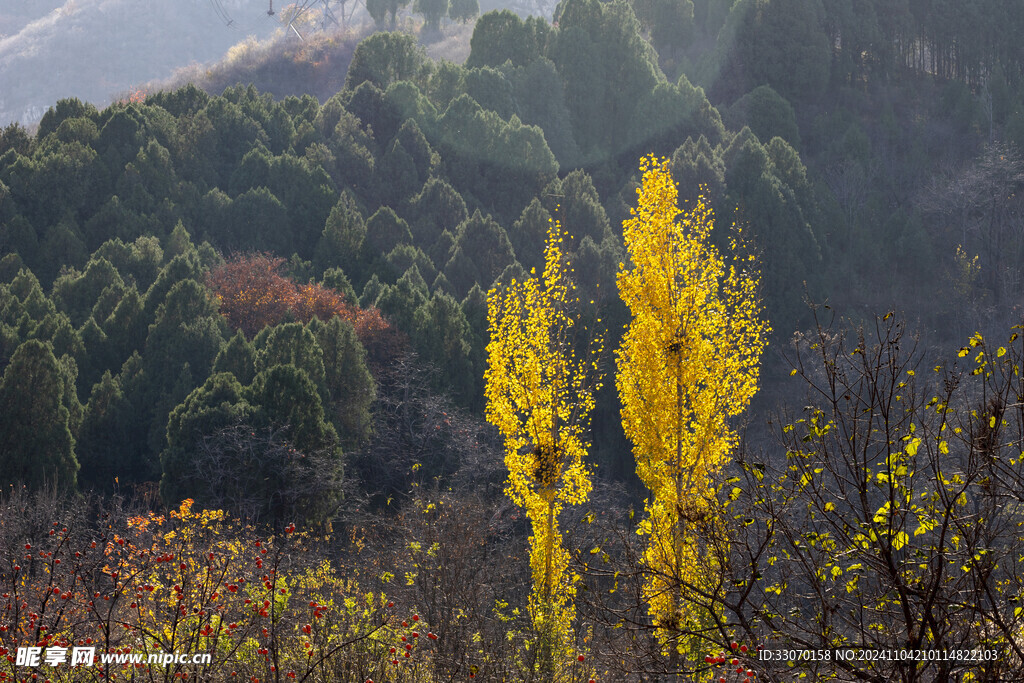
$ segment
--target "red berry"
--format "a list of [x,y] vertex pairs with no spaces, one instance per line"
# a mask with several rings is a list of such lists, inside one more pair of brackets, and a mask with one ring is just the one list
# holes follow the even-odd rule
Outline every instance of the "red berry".
[[585,656],[581,654],[577,658],[579,662],[584,662],[585,660]]

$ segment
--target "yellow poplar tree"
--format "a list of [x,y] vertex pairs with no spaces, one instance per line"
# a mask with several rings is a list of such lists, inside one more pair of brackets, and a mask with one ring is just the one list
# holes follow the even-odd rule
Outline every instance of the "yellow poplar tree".
[[503,289],[492,289],[487,296],[490,337],[486,377],[487,418],[504,436],[508,474],[506,492],[516,504],[524,508],[532,524],[530,561],[533,585],[529,609],[538,638],[538,663],[541,675],[557,679],[571,655],[575,592],[578,579],[569,569],[569,552],[563,547],[558,518],[564,504],[577,505],[586,501],[592,487],[585,459],[587,448],[585,432],[600,382],[596,375],[600,342],[592,343],[587,353],[579,356],[574,350],[576,320],[571,316],[578,303],[571,277],[572,271],[562,251],[563,234],[559,223],[552,221],[548,230],[543,275],[520,282],[513,280]]
[[630,265],[621,264],[617,280],[620,295],[633,315],[616,356],[624,433],[633,443],[638,475],[651,492],[639,532],[646,537],[645,564],[649,571],[643,592],[660,642],[673,657],[702,646],[697,640],[681,638],[680,633],[696,633],[707,627],[712,614],[698,612],[687,597],[690,591],[713,593],[716,571],[714,554],[701,546],[695,533],[698,527],[714,528],[717,513],[715,476],[726,462],[737,438],[727,419],[742,412],[758,388],[759,362],[770,327],[761,319],[757,293],[759,275],[751,255],[729,266],[710,240],[714,216],[702,197],[685,213],[677,207],[677,188],[668,170],[668,160],[650,157],[641,160],[642,185],[638,190],[638,205],[623,224]]

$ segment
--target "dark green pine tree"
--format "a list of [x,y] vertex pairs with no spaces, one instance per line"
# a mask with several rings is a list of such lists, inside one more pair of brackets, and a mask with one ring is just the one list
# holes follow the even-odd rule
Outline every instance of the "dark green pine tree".
[[170,234],[166,239],[164,251],[165,258],[169,260],[179,255],[194,252],[196,248],[191,239],[191,235],[185,227],[183,223],[179,220]]
[[101,294],[108,286],[123,287],[122,278],[113,265],[106,259],[99,257],[90,260],[83,274],[73,270],[62,273],[53,284],[53,298],[58,310],[65,312],[76,327],[81,326],[88,317]]
[[458,227],[468,216],[465,202],[461,195],[443,179],[431,178],[424,185],[421,191],[411,200],[411,212],[412,218],[411,227],[415,245],[425,250],[430,250],[444,230],[454,233]]
[[539,126],[544,132],[545,139],[563,169],[574,167],[579,156],[579,149],[574,138],[569,110],[566,103],[565,86],[552,61],[543,56],[530,62],[527,66],[514,70],[510,76],[520,118],[524,124]]
[[176,506],[183,498],[194,497],[202,502],[205,492],[203,482],[196,475],[195,456],[197,444],[220,429],[250,421],[255,411],[243,398],[244,391],[236,378],[230,372],[212,374],[202,386],[195,389],[171,413],[167,422],[167,444],[160,457],[163,472],[160,484],[160,495],[165,505]]
[[157,311],[174,285],[183,280],[190,279],[197,281],[201,281],[203,277],[202,267],[196,254],[191,253],[173,257],[168,264],[161,269],[156,279],[146,292],[144,302],[144,309],[147,319],[151,322],[155,319]]
[[543,270],[544,260],[544,246],[549,223],[554,219],[538,198],[534,198],[523,211],[518,220],[513,224],[513,228],[509,233],[510,240],[518,259],[525,269],[535,269],[539,272]]
[[487,299],[486,292],[478,285],[474,285],[461,304],[462,309],[469,328],[470,353],[469,358],[471,364],[474,381],[474,394],[469,408],[474,412],[482,415],[484,404],[484,384],[483,380],[487,364],[487,360],[485,351],[489,338],[487,314]]
[[175,284],[158,310],[155,323],[150,325],[143,356],[144,368],[155,391],[166,390],[174,385],[186,363],[195,375],[201,379],[209,373],[223,343],[223,334],[226,324],[217,311],[216,304],[205,287],[192,279],[186,279]]
[[[402,80],[414,80],[420,73],[426,62],[424,50],[417,43],[415,36],[399,33],[377,32],[360,42],[353,55],[346,78],[345,90],[353,90],[364,81],[369,81],[382,90],[386,90],[391,83]],[[390,14],[393,27],[397,10],[407,5],[410,0],[372,0],[366,8],[379,25],[386,14]]]
[[413,240],[408,224],[401,218],[388,206],[383,206],[370,217],[366,224],[366,238],[364,242],[364,250],[368,256],[372,258],[388,254],[399,244],[412,244]]
[[414,344],[421,357],[436,366],[439,371],[435,388],[452,395],[461,405],[468,405],[472,402],[474,391],[473,369],[470,354],[471,331],[463,311],[459,304],[451,295],[444,293],[435,293],[430,300],[419,307],[414,313]]
[[377,199],[381,204],[398,206],[408,197],[412,196],[421,186],[414,158],[405,149],[400,141],[394,140],[380,160],[376,168]]
[[313,333],[301,323],[286,323],[271,327],[264,328],[254,340],[255,352],[255,368],[258,373],[279,365],[292,365],[304,371],[316,387],[322,398],[326,398],[328,393],[325,383],[325,370],[323,360],[323,353]]
[[599,244],[612,235],[610,225],[598,193],[589,175],[583,169],[576,169],[568,174],[564,179],[556,179],[545,188],[543,196],[549,199],[547,209],[561,224],[568,237],[567,244],[562,247],[568,251],[575,250],[584,236],[590,236],[594,242]]
[[502,71],[489,66],[484,66],[467,70],[464,77],[465,92],[472,98],[484,109],[493,111],[506,120],[519,113],[514,97],[511,83]]
[[336,430],[325,418],[322,402],[316,386],[305,371],[290,365],[274,365],[257,375],[252,385],[242,393],[249,403],[259,407],[259,417],[262,422],[287,427],[290,442],[303,453],[328,453],[335,461],[340,460]]
[[255,376],[255,349],[252,343],[245,339],[243,331],[239,330],[235,334],[220,351],[215,359],[212,371],[214,373],[231,372],[242,385],[249,385]]
[[341,267],[333,267],[325,270],[322,275],[321,284],[324,286],[335,290],[344,296],[346,300],[351,303],[356,303],[358,299],[351,281]]
[[510,265],[516,261],[514,252],[505,229],[489,215],[485,217],[478,211],[459,226],[452,255],[444,268],[444,273],[460,297],[464,297],[475,283],[484,288],[489,288],[497,277]]
[[538,18],[529,18],[525,21],[507,8],[486,13],[476,23],[471,41],[471,51],[465,65],[470,68],[485,66],[500,67],[507,61],[511,61],[514,67],[522,67],[542,56],[548,36],[551,30],[546,21]]
[[111,362],[110,367],[115,368],[128,359],[133,352],[140,350],[145,339],[147,326],[147,321],[143,302],[136,288],[133,284],[127,290],[110,315],[105,321],[99,322],[107,341],[106,346]]
[[111,493],[115,487],[115,477],[120,486],[125,487],[133,483],[154,479],[159,473],[153,468],[138,468],[143,461],[131,457],[133,452],[128,446],[131,440],[128,423],[131,418],[131,411],[120,385],[119,378],[106,371],[92,389],[90,398],[86,406],[82,426],[76,446],[77,455],[82,468],[78,479],[83,490],[91,488]]
[[318,271],[323,272],[331,268],[338,267],[342,268],[358,280],[362,264],[360,255],[367,232],[365,220],[350,192],[346,190],[341,193],[338,201],[328,216],[313,258],[314,265]]
[[396,279],[400,273],[404,274],[415,265],[424,281],[431,282],[437,277],[437,270],[431,259],[420,248],[406,244],[398,246],[387,255],[385,259]]
[[422,186],[429,176],[431,171],[440,163],[440,157],[431,147],[415,119],[409,117],[402,124],[396,136],[396,140],[401,143],[406,152],[411,156],[416,167],[418,183],[417,189]]
[[387,285],[380,282],[378,275],[375,272],[366,283],[359,298],[359,302],[360,307],[365,308],[376,306],[378,300],[383,292],[387,289]]
[[150,326],[142,358],[142,366],[146,379],[144,389],[149,426],[148,442],[150,457],[155,457],[165,448],[167,416],[209,373],[224,341],[225,321],[217,312],[217,305],[207,289],[194,280],[186,279],[175,284],[158,310],[155,323]]
[[413,323],[415,311],[428,300],[429,290],[417,267],[413,266],[400,277],[394,285],[383,287],[375,302],[376,307],[380,310],[391,324],[409,335],[413,332]]
[[0,484],[23,483],[34,490],[50,484],[61,490],[73,490],[76,486],[79,465],[75,457],[69,410],[63,403],[66,392],[63,372],[49,345],[37,340],[29,340],[20,345],[14,353],[0,383]]
[[326,323],[314,318],[309,326],[323,352],[323,363],[329,398],[328,413],[336,428],[343,447],[352,448],[362,444],[369,438],[372,426],[371,407],[376,395],[375,385],[366,363],[366,353],[351,324],[336,316]]

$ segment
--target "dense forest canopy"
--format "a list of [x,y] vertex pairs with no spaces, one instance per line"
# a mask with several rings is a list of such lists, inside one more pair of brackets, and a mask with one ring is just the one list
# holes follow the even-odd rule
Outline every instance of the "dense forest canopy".
[[[598,626],[630,622],[623,635],[600,635],[608,667],[623,665],[620,675],[717,666],[700,653],[779,634],[812,648],[854,628],[809,597],[824,578],[795,572],[793,598],[763,548],[837,576],[856,570],[830,562],[825,546],[876,568],[880,577],[844,586],[893,620],[872,643],[965,644],[986,630],[956,603],[958,589],[978,599],[997,582],[1000,596],[987,613],[992,647],[1021,656],[1003,598],[1015,591],[1012,567],[1001,574],[983,558],[1006,539],[965,512],[954,488],[1012,528],[1019,471],[991,472],[997,447],[1021,451],[1012,346],[985,346],[1021,321],[1024,266],[1024,24],[1019,2],[875,2],[871,0],[562,0],[551,21],[495,10],[477,19],[465,64],[429,59],[412,33],[382,30],[357,43],[345,73],[314,73],[310,79],[344,86],[321,100],[309,94],[277,98],[243,83],[213,94],[190,84],[99,108],[64,98],[46,112],[34,133],[15,123],[0,133],[0,483],[58,492],[124,493],[175,510],[184,498],[278,530],[293,522],[352,529],[351,543],[380,520],[392,539],[428,532],[402,515],[438,515],[437,548],[468,532],[422,497],[428,488],[466,514],[493,514],[481,546],[529,535],[501,498],[500,439],[484,424],[489,290],[515,289],[550,266],[545,240],[556,220],[580,305],[578,327],[602,331],[605,353],[595,364],[609,373],[631,313],[616,288],[637,258],[622,239],[642,181],[637,160],[652,153],[676,181],[681,208],[716,216],[717,228],[701,234],[723,254],[740,241],[755,262],[766,349],[742,457],[721,455],[709,475],[745,521],[727,543],[715,523],[687,529],[714,559],[723,592],[705,591],[701,620],[679,620],[580,592],[579,609],[558,608]],[[637,475],[613,380],[593,391],[588,461],[596,464],[597,504],[641,507],[654,479]],[[857,409],[883,418],[896,409],[869,389],[904,390],[923,367],[951,368],[940,405],[959,411],[956,444],[931,413],[924,383],[901,418],[885,422],[887,442],[913,443],[866,479],[857,479],[881,446]],[[627,563],[635,597],[650,593],[646,560],[623,513],[613,525],[577,537],[594,556]],[[988,573],[969,587],[893,569],[905,546],[919,553],[919,569],[956,560]],[[489,620],[495,600],[525,599],[526,583],[508,573],[475,599],[473,619]],[[476,10],[422,2],[412,7],[435,34]],[[809,413],[782,432],[763,423],[778,400],[794,410],[810,386]],[[804,525],[833,536],[822,546],[772,535]],[[917,352],[900,324],[872,316],[896,308],[923,336]],[[838,485],[860,493],[861,510],[823,502]],[[986,550],[967,561],[960,543],[931,535],[939,523],[955,526],[965,548]],[[441,657],[448,675],[469,665],[472,648]],[[944,361],[969,339],[970,372]],[[523,667],[491,629],[494,657]],[[947,455],[960,480],[912,473],[942,470]],[[398,6],[377,8],[383,28],[395,25]],[[618,587],[619,569],[583,578]],[[426,586],[410,578],[407,600],[422,600]],[[805,491],[814,491],[822,508],[801,512]],[[824,616],[810,628],[800,618],[801,608]],[[877,488],[883,483],[894,496],[883,511]],[[928,501],[899,508],[907,491]],[[495,681],[513,676],[490,660]],[[558,651],[577,646],[570,632]],[[846,443],[829,434],[848,427]]]

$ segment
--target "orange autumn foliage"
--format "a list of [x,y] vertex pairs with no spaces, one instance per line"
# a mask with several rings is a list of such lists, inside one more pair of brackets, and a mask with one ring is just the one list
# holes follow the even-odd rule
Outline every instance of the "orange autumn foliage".
[[285,259],[264,254],[254,254],[234,258],[223,265],[213,269],[207,275],[206,282],[219,301],[221,314],[225,316],[233,329],[241,329],[247,337],[252,338],[263,327],[280,323],[294,306],[297,298],[297,288],[293,282],[278,273]]
[[264,253],[256,253],[235,257],[208,272],[206,282],[219,301],[221,314],[225,316],[233,329],[240,329],[250,339],[266,326],[273,326],[290,319],[306,323],[315,317],[325,321],[336,315],[352,324],[359,339],[373,356],[392,348],[396,342],[396,333],[387,323],[376,308],[362,309],[346,300],[339,291],[314,283],[299,285],[279,273],[285,259]]

